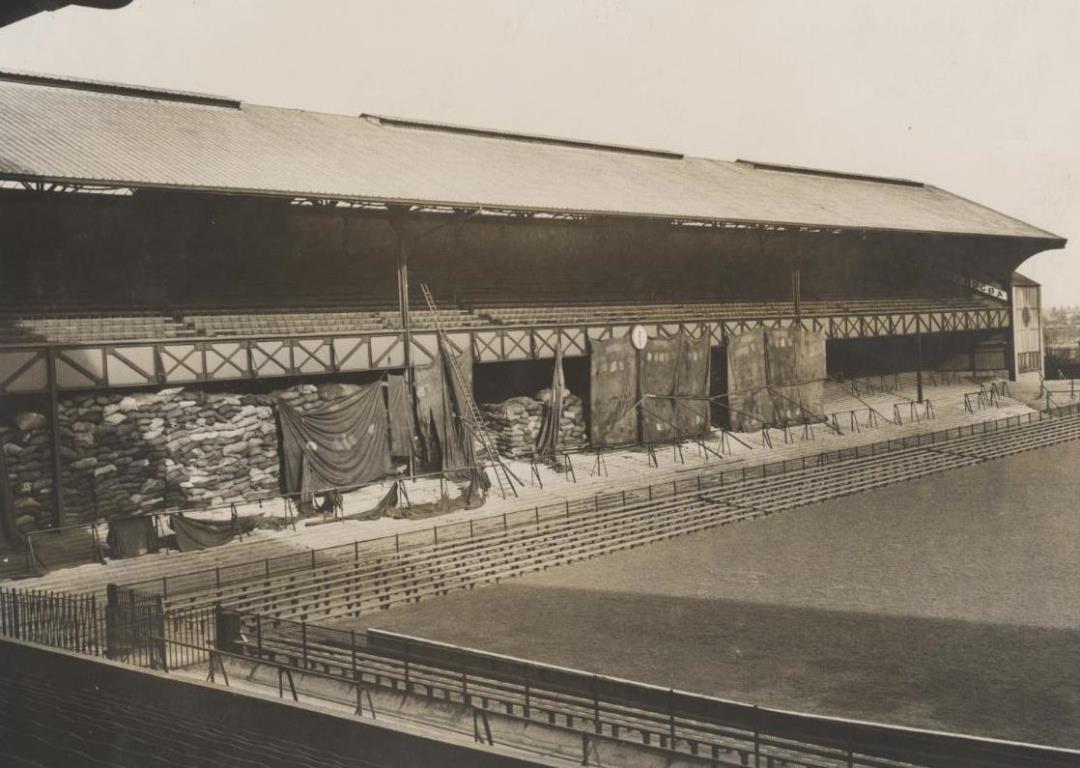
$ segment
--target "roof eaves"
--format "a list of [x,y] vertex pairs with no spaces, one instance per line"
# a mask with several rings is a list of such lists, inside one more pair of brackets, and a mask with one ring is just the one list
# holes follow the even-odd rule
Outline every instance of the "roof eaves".
[[99,185],[112,185],[135,189],[171,189],[212,194],[281,197],[301,197],[381,204],[389,206],[412,206],[428,208],[447,207],[468,210],[503,210],[527,213],[564,214],[579,216],[627,218],[692,222],[696,221],[713,225],[747,226],[822,231],[867,233],[872,232],[916,234],[936,236],[985,237],[1013,241],[1032,241],[1041,244],[1044,249],[1064,247],[1066,239],[1044,232],[1045,237],[941,230],[928,230],[892,227],[839,225],[834,223],[802,222],[739,218],[723,218],[629,211],[525,206],[493,202],[432,200],[405,198],[371,197],[295,189],[220,187],[175,183],[147,182],[117,179],[72,177],[9,173],[0,173],[0,178],[22,181],[57,182],[71,184]]

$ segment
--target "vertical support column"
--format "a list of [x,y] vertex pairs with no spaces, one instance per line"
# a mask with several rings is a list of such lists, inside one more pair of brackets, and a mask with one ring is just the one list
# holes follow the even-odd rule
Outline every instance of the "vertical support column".
[[801,319],[801,269],[797,265],[792,271],[791,275],[792,283],[792,295],[794,314],[797,319]]
[[[406,391],[408,395],[410,408],[415,412],[415,395],[413,385],[414,377],[412,359],[412,332],[409,305],[409,285],[408,276],[409,242],[404,225],[404,211],[400,209],[393,209],[390,215],[390,222],[395,232],[397,240],[397,281],[400,319],[404,343],[403,361]],[[409,476],[415,474],[415,459],[412,439],[409,446],[408,469]]]
[[642,373],[645,353],[643,349],[635,350],[636,363],[635,368],[636,405],[637,429],[637,445],[644,445],[645,441],[645,414],[643,396],[644,398],[644,389]]
[[917,402],[921,404],[924,400],[923,387],[923,359],[922,336],[922,328],[921,315],[916,314],[916,349],[917,381]]
[[1017,353],[1016,348],[1016,335],[1017,331],[1015,305],[1014,288],[1011,276],[1005,283],[1009,321],[1006,350],[1006,362],[1008,379],[1014,382],[1018,380]]
[[59,426],[58,389],[55,348],[50,345],[47,349],[47,374],[50,402],[49,418],[51,437],[51,447],[53,490],[53,520],[56,527],[62,526],[64,519],[64,497],[62,485],[62,475]]

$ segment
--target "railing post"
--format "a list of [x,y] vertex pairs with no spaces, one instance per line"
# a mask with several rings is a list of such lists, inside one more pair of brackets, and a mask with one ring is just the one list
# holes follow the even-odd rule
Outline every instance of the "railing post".
[[261,660],[263,653],[262,618],[262,614],[256,614],[256,628],[257,650],[258,656]]
[[593,678],[593,692],[594,720],[595,730],[597,734],[602,734],[602,725],[600,717],[599,694],[599,685],[598,676],[594,675]]
[[353,628],[350,632],[350,641],[351,663],[352,677],[354,681],[357,679],[357,669],[356,646],[356,632]]
[[669,734],[670,740],[668,749],[675,750],[676,746],[676,730],[674,708],[674,691],[669,689],[668,705],[669,725]]
[[307,630],[307,621],[301,621],[302,637],[302,649],[304,668],[308,669],[308,653]]
[[526,720],[530,720],[531,700],[530,689],[527,666],[523,674],[524,678],[524,717]]
[[754,762],[755,768],[758,768],[760,764],[760,740],[758,706],[754,704],[753,708],[754,716],[753,740],[754,752]]

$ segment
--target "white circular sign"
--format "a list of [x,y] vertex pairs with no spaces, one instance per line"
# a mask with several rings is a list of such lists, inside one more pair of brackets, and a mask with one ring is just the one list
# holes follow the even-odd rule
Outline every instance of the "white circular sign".
[[635,325],[630,332],[630,340],[633,347],[637,350],[642,350],[646,347],[648,340],[648,336],[645,328],[641,325]]

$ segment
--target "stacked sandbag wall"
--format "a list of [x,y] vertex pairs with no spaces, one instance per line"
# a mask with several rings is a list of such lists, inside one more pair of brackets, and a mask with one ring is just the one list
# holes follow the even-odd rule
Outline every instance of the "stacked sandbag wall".
[[[546,389],[537,393],[535,397],[519,396],[496,403],[481,404],[481,409],[486,421],[489,432],[499,452],[508,457],[523,457],[531,455],[536,448],[550,396],[550,390]],[[584,405],[580,397],[567,393],[563,398],[557,443],[559,448],[570,449],[581,447],[586,443],[586,426]]]
[[[211,392],[174,388],[149,394],[93,393],[61,397],[59,404],[60,449],[67,524],[120,515],[177,508],[192,509],[268,497],[279,491],[278,429],[272,403],[277,396],[303,411],[354,391],[351,384],[301,385],[266,395]],[[49,420],[38,412],[19,412],[8,424],[0,424],[0,449],[4,450],[17,525],[23,530],[52,526],[52,461]]]

